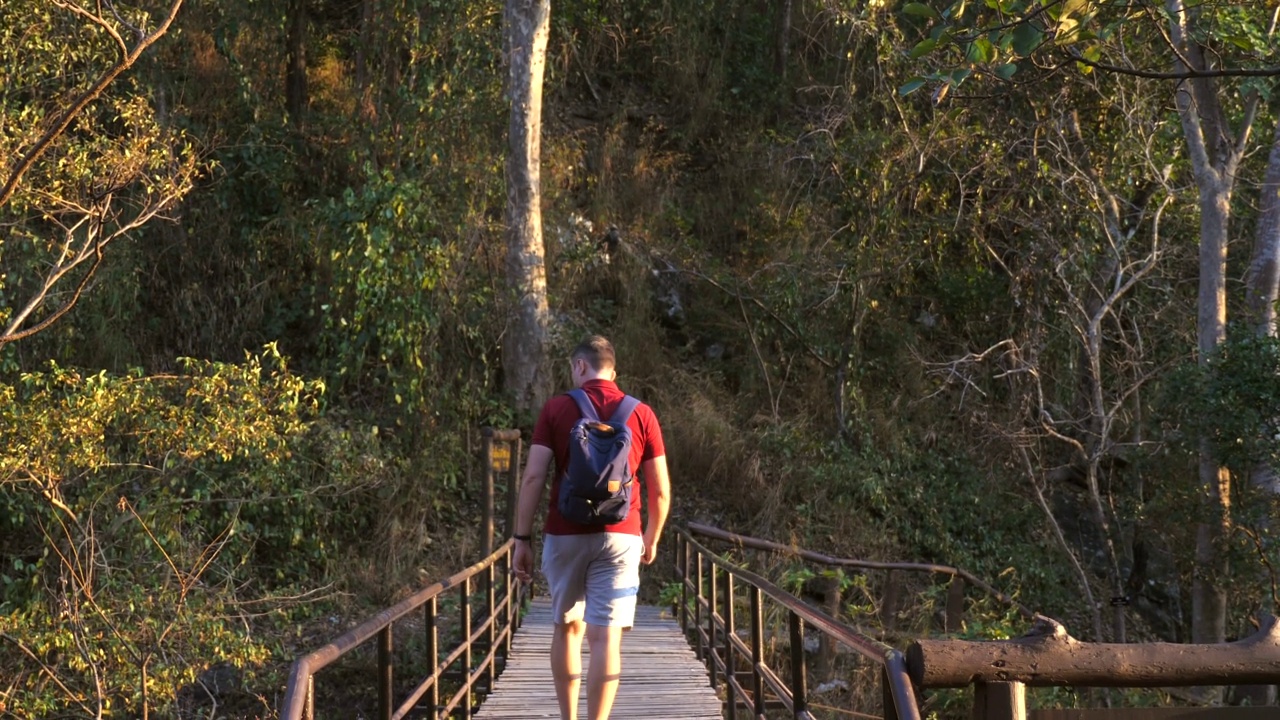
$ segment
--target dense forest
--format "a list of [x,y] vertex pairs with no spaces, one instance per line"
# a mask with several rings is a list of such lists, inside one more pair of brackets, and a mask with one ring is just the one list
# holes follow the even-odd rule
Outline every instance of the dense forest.
[[[0,717],[212,717],[209,673],[224,677],[217,717],[273,717],[288,663],[365,614],[479,557],[481,427],[531,428],[540,399],[568,384],[567,353],[585,333],[604,333],[618,347],[620,386],[653,405],[664,426],[677,522],[693,519],[839,556],[948,563],[968,569],[1088,640],[1214,642],[1246,635],[1277,603],[1280,369],[1274,314],[1280,253],[1280,54],[1275,3],[1165,0],[707,0],[560,0],[549,8],[532,222],[513,223],[511,14],[549,7],[536,0],[3,0],[0,20]],[[965,629],[971,637],[1006,637],[1019,623],[993,609]],[[546,278],[539,294],[526,285],[530,266]]]

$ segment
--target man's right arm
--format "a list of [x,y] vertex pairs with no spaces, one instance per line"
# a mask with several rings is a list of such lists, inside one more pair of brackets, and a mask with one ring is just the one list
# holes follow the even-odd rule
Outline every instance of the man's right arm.
[[647,523],[643,536],[644,547],[642,561],[645,565],[650,564],[656,559],[658,543],[669,512],[670,498],[670,484],[665,456],[659,456],[643,463],[642,468],[647,495]]
[[544,445],[532,444],[530,448],[518,495],[514,532],[514,536],[527,537],[531,540],[516,540],[513,562],[515,573],[522,582],[529,582],[532,578],[533,562],[532,543],[533,525],[538,507],[541,503],[546,478],[553,456],[553,451]]

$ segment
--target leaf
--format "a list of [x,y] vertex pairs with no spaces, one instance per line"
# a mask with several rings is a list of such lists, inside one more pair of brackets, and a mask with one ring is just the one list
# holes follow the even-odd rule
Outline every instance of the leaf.
[[1061,17],[1078,16],[1088,13],[1091,8],[1091,3],[1087,0],[1065,0],[1061,13]]
[[916,78],[902,85],[898,90],[899,96],[905,96],[917,90],[926,84],[925,80],[921,78]]
[[1234,34],[1232,35],[1224,35],[1220,37],[1246,52],[1252,52],[1256,49],[1253,40],[1245,35]]
[[1054,37],[1055,44],[1062,45],[1070,44],[1077,41],[1077,35],[1079,27],[1079,23],[1076,19],[1064,16],[1059,20]]
[[940,19],[938,14],[931,6],[918,2],[910,2],[903,6],[903,12],[908,15],[919,17],[923,17],[936,20]]
[[964,13],[967,6],[967,0],[958,0],[946,9],[943,14],[948,19],[961,17]]
[[935,49],[938,43],[935,39],[930,38],[922,41],[912,48],[908,55],[912,59],[918,59],[931,52]]
[[973,71],[969,68],[961,68],[953,71],[950,75],[950,79],[951,83],[958,87],[961,84],[971,76]]
[[1015,63],[1005,63],[995,68],[994,73],[1003,80],[1010,80],[1017,71],[1019,66]]
[[966,58],[969,62],[979,64],[985,64],[990,62],[994,59],[995,55],[991,42],[984,37],[979,37],[970,43],[968,50],[966,54]]
[[1028,56],[1039,46],[1043,39],[1043,31],[1028,22],[1020,25],[1014,30],[1012,37],[1012,50],[1022,57]]

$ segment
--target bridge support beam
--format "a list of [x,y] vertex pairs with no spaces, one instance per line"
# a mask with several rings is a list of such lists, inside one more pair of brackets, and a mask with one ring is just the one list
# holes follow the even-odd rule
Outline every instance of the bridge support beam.
[[973,709],[972,720],[1026,720],[1027,714],[1025,696],[1025,684],[1018,682],[975,682],[975,700]]

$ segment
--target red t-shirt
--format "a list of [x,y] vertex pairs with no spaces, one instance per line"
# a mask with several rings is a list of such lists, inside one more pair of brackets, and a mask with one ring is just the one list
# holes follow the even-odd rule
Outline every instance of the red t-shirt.
[[[563,469],[567,467],[570,429],[582,416],[573,398],[562,394],[549,399],[543,406],[534,429],[532,444],[547,447],[553,451],[555,466],[550,495],[549,509],[543,533],[557,535],[586,534],[608,532],[642,535],[640,512],[643,494],[639,485],[633,486],[630,511],[626,519],[620,523],[606,526],[575,524],[563,518],[558,509],[559,490]],[[641,402],[626,423],[634,435],[630,453],[630,466],[638,473],[643,462],[666,455],[658,420],[650,407]],[[589,380],[581,386],[602,420],[609,420],[625,395],[614,382],[603,380]]]

